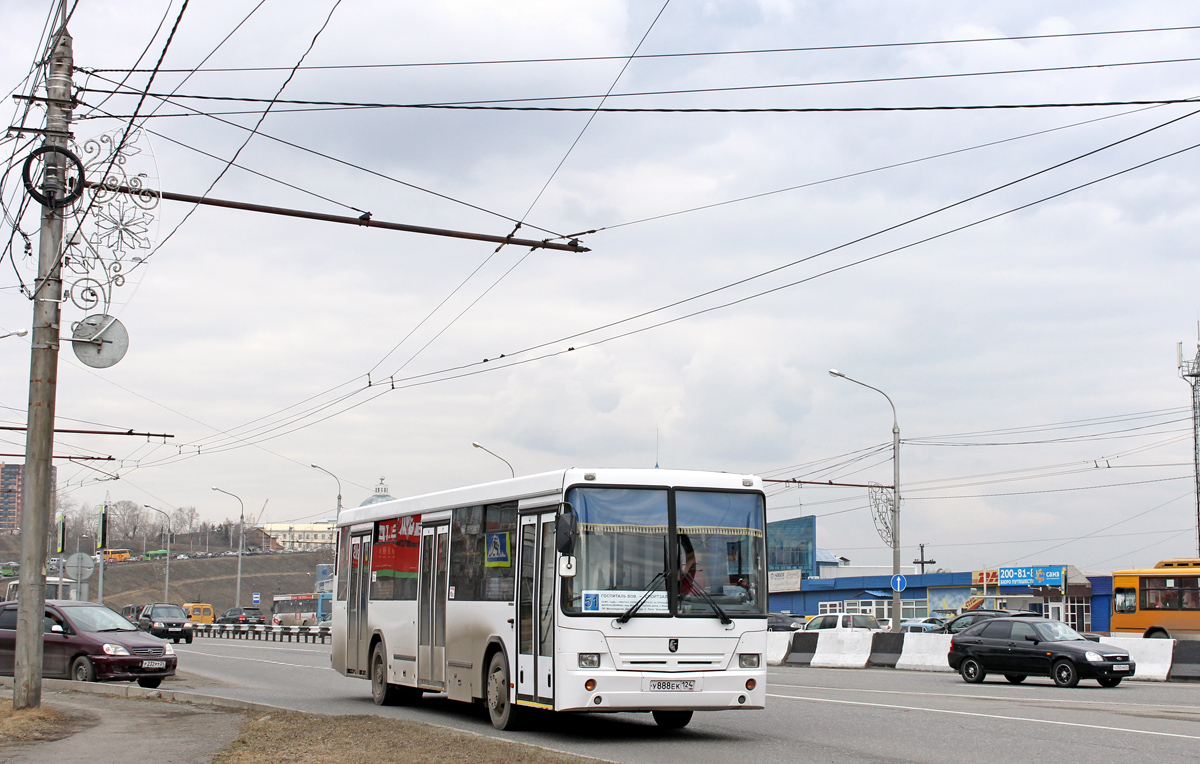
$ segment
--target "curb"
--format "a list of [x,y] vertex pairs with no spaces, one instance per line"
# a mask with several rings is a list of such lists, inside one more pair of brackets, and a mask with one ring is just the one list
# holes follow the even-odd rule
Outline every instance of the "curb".
[[[187,691],[142,688],[134,684],[77,682],[72,680],[42,679],[42,688],[47,691],[70,692],[141,699],[163,700],[171,702],[241,711],[258,712],[292,712],[294,709],[268,704],[233,699]],[[14,677],[2,676],[0,680],[0,687],[10,689],[14,687]],[[318,712],[311,712],[321,715],[329,715]]]

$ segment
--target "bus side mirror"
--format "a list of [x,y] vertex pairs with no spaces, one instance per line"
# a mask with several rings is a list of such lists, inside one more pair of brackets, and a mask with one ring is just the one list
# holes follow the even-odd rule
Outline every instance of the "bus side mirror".
[[577,531],[577,518],[570,504],[564,503],[563,510],[558,516],[556,522],[556,548],[559,553],[565,555],[573,555],[575,538]]
[[559,558],[558,572],[560,577],[565,578],[571,578],[575,577],[577,568],[576,563],[576,558],[573,556],[565,555]]

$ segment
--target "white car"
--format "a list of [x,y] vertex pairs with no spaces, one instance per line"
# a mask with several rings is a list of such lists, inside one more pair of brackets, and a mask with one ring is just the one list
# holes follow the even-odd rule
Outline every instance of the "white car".
[[866,632],[880,632],[885,631],[873,616],[857,614],[826,614],[814,617],[806,626],[806,630],[810,631],[823,630],[832,630]]

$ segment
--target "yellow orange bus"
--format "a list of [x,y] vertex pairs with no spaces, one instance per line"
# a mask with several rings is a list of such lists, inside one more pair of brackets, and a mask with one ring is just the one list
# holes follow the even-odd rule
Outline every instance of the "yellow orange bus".
[[106,549],[104,552],[104,558],[106,563],[115,562],[122,562],[129,559],[130,553],[128,549]]
[[1151,638],[1200,640],[1200,559],[1174,559],[1161,561],[1152,569],[1113,571],[1113,612],[1111,626],[1111,634],[1130,634]]

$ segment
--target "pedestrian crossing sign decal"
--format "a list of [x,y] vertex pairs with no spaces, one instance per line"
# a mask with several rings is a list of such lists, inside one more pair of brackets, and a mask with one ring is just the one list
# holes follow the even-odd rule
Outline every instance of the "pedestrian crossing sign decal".
[[510,542],[510,534],[507,532],[485,533],[486,553],[485,567],[511,567]]

